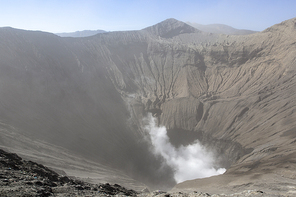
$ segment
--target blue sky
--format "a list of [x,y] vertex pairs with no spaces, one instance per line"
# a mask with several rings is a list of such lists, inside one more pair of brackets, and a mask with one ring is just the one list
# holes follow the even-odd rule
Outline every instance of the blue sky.
[[95,30],[100,29],[108,31],[138,30],[155,24],[169,18],[174,18],[186,22],[193,22],[203,24],[211,24],[216,23],[225,24],[240,29],[247,29],[261,31],[275,24],[291,18],[296,17],[296,0],[120,0],[21,0],[0,0],[0,27],[8,26],[21,29],[34,30],[38,30],[57,33],[60,32],[71,32],[81,30]]

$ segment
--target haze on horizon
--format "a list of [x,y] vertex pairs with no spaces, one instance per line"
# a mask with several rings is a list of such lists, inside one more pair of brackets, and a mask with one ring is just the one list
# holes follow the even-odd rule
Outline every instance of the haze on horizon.
[[69,1],[71,0],[59,1],[55,0],[49,1],[27,0],[26,1],[18,0],[6,1],[0,0],[1,8],[0,16],[2,19],[0,22],[0,27],[10,26],[10,27],[28,30],[38,30],[55,33],[70,32],[86,30],[99,30],[114,31],[137,30],[150,26],[169,18],[174,18],[182,21],[203,24],[223,24],[231,26],[238,29],[245,29],[261,31],[277,23],[296,17],[294,9],[296,6],[296,1],[286,0],[264,0],[260,1],[254,0],[245,1],[227,0],[219,0],[207,1],[199,0],[195,1],[189,0],[180,1],[174,0],[164,0],[160,1],[152,0],[143,0],[139,1],[131,0],[122,1],[116,0],[81,0]]

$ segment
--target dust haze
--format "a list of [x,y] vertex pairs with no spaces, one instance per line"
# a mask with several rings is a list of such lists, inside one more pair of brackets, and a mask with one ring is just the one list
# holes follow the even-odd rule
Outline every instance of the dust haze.
[[[0,146],[12,152],[30,155],[32,160],[46,164],[52,168],[64,171],[71,176],[101,172],[96,178],[97,183],[112,180],[116,183],[120,180],[129,188],[147,187],[157,189],[174,187],[179,189],[196,188],[212,191],[217,188],[221,192],[221,188],[230,191],[253,188],[260,184],[264,189],[287,191],[294,185],[296,156],[295,135],[296,121],[296,93],[295,89],[296,75],[296,44],[295,31],[296,17],[273,26],[261,32],[245,35],[228,35],[203,32],[176,19],[168,19],[150,27],[137,31],[100,33],[93,36],[80,38],[65,38],[50,33],[20,30],[11,28],[0,28],[0,123]],[[144,130],[143,119],[150,111],[158,121],[149,116]],[[213,176],[209,178],[182,182],[182,181],[206,176]],[[228,168],[224,174],[214,177],[225,170],[221,167]],[[91,170],[89,166],[99,166]],[[68,157],[60,156],[66,152]]]

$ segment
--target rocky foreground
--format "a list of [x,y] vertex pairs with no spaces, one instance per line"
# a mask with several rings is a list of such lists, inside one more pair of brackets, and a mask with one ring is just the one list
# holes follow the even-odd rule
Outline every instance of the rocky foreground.
[[30,161],[26,161],[24,160],[16,154],[6,152],[0,149],[0,196],[111,196],[115,195],[124,196],[136,196],[137,192],[133,190],[129,190],[119,185],[110,185],[109,183],[101,184],[91,184],[65,176],[61,176],[52,170],[40,164]]
[[257,190],[250,190],[232,194],[209,194],[196,191],[190,192],[176,192],[172,193],[160,191],[149,192],[148,189],[141,191],[136,191],[127,189],[117,184],[112,185],[108,183],[100,184],[92,184],[79,180],[60,175],[48,168],[40,164],[30,161],[24,160],[16,154],[7,152],[0,149],[0,196],[149,196],[170,197],[186,196],[190,197],[197,196],[204,197],[210,196],[214,197],[231,196],[279,196]]

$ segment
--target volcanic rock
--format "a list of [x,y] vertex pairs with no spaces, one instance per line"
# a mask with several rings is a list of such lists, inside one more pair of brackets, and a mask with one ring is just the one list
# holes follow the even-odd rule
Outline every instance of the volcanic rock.
[[0,171],[1,175],[0,182],[0,195],[3,196],[61,196],[59,195],[68,196],[83,196],[87,195],[98,196],[118,195],[127,196],[136,196],[137,192],[133,190],[129,190],[117,184],[111,186],[109,183],[97,185],[86,183],[82,181],[73,179],[63,176],[58,175],[57,173],[40,164],[30,161],[23,160],[17,155],[13,153],[9,153],[4,151],[0,149]]

